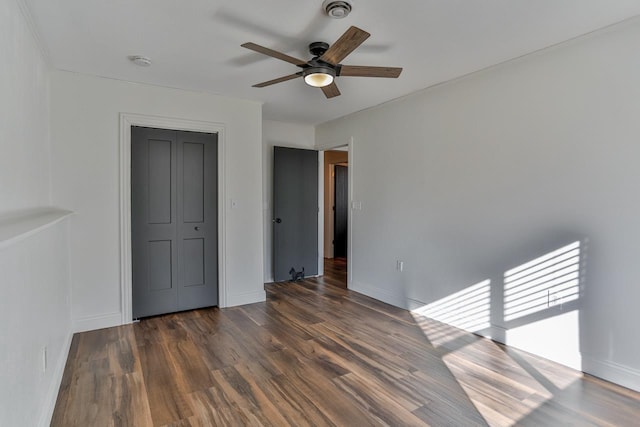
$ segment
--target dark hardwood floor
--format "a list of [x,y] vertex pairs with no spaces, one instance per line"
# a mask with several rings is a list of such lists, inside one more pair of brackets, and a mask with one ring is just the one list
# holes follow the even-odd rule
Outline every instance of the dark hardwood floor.
[[347,289],[347,262],[346,258],[324,258],[324,275],[314,280],[319,284],[328,284]]
[[78,334],[74,337],[52,422],[52,426],[287,426],[367,426],[371,425],[492,426],[530,425],[535,426],[637,426],[640,419],[640,394],[456,329],[385,304],[337,286],[341,278],[331,276],[292,283],[267,284],[268,302],[227,309],[204,309],[150,318],[136,324]]

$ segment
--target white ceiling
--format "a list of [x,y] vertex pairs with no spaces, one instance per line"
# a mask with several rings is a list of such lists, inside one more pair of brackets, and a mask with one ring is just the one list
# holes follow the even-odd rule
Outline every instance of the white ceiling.
[[[354,0],[354,11],[345,19],[333,20],[323,14],[320,0],[25,0],[55,68],[124,80],[213,93],[264,102],[265,119],[316,124],[376,105],[412,92],[572,38],[640,14],[640,0]],[[294,65],[246,50],[239,45],[249,41],[308,60],[307,44],[314,41],[333,42],[352,24],[373,34],[364,44],[344,60],[343,64],[405,67],[399,79],[339,77],[336,81],[343,95],[327,100],[320,90],[306,86],[300,78],[265,88],[251,88],[253,84],[299,71]],[[134,66],[126,57],[135,53],[152,57],[153,66],[149,68]]]

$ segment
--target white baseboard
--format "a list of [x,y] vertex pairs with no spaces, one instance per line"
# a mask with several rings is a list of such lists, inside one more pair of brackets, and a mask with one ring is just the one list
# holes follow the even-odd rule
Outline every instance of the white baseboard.
[[362,282],[353,281],[349,289],[394,306],[405,309],[409,309],[409,300],[404,296],[395,294],[381,288],[362,283]]
[[582,370],[586,373],[640,392],[640,370],[632,368],[609,361],[598,360],[583,354],[582,357]]
[[42,427],[46,427],[50,425],[57,399],[65,368],[69,353],[70,347],[72,341],[73,333],[69,332],[59,354],[49,387],[45,399],[45,405],[40,415],[38,426]]
[[227,303],[226,307],[231,307],[250,304],[266,301],[266,292],[263,290],[260,291],[236,295],[227,295]]
[[122,316],[120,312],[116,313],[110,313],[82,318],[76,319],[73,320],[73,332],[82,332],[122,325]]
[[406,301],[406,309],[410,311],[418,310],[422,308],[427,305],[427,303],[417,300],[411,298],[407,298]]

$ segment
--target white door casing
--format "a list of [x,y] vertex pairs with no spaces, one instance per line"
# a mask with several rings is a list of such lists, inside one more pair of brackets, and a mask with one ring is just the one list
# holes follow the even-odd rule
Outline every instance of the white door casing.
[[132,271],[131,248],[131,126],[138,126],[151,127],[165,129],[201,132],[218,134],[218,269],[219,307],[227,307],[226,264],[226,191],[225,168],[226,162],[225,151],[225,125],[221,123],[174,118],[170,118],[132,113],[120,113],[120,120],[120,264],[121,308],[122,324],[132,323]]

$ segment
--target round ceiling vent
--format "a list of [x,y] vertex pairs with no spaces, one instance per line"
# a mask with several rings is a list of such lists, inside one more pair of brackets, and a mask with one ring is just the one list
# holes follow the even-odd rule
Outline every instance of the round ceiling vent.
[[346,0],[347,1],[331,0],[325,0],[323,3],[323,8],[329,17],[336,19],[340,19],[345,17],[351,12],[352,8],[352,1]]

